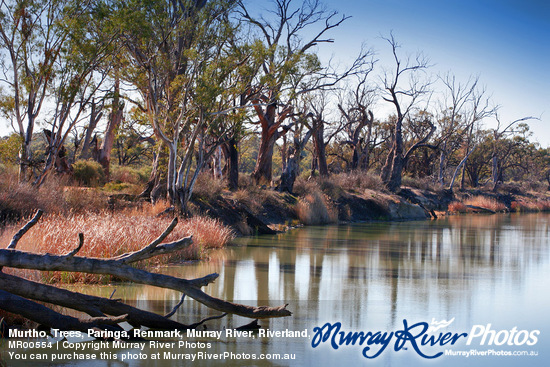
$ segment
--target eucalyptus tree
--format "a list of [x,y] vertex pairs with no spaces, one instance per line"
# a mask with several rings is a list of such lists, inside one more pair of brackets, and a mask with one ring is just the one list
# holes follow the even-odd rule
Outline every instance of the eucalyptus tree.
[[355,85],[348,87],[344,96],[341,96],[341,100],[338,106],[343,122],[343,130],[347,138],[344,142],[351,147],[353,151],[351,165],[351,170],[355,170],[360,169],[365,171],[368,169],[370,161],[370,152],[374,119],[372,108],[376,96],[376,92],[375,88],[369,85],[367,78],[372,68],[372,66],[360,75]]
[[[59,56],[53,66],[55,74],[51,81],[49,103],[54,107],[48,117],[43,119],[48,128],[45,132],[47,143],[47,155],[43,169],[34,181],[34,185],[41,185],[49,174],[54,169],[62,172],[69,167],[61,167],[65,164],[63,157],[65,150],[65,143],[70,134],[74,131],[76,125],[94,117],[95,112],[93,106],[94,100],[106,82],[110,70],[108,58],[112,54],[116,35],[107,34],[99,31],[97,23],[102,21],[94,12],[92,4],[83,4],[79,2],[65,7],[70,16],[60,25],[68,35]],[[122,106],[118,101],[117,85],[115,81],[114,112],[109,117],[107,128],[107,133],[99,150],[99,159],[108,177],[109,171],[109,158],[114,134],[114,130],[122,118]]]
[[[466,165],[470,156],[477,148],[481,141],[478,135],[482,136],[480,123],[485,119],[494,116],[498,108],[497,106],[493,106],[490,99],[487,95],[485,89],[477,86],[469,93],[468,101],[462,111],[462,116],[464,127],[462,135],[462,142],[464,154],[462,158],[456,167],[448,187],[452,192],[455,181],[459,172],[462,171],[461,185],[461,189],[464,189],[466,174]],[[469,176],[475,176],[475,174]]]
[[470,79],[465,83],[458,82],[455,76],[448,73],[443,77],[439,77],[444,87],[443,97],[438,111],[437,122],[439,129],[438,138],[439,142],[438,146],[440,154],[438,170],[438,181],[442,186],[445,182],[445,172],[447,168],[449,160],[453,153],[462,146],[464,133],[467,129],[467,110],[474,94],[478,83],[478,78]]
[[84,118],[91,100],[104,79],[106,74],[96,74],[97,67],[103,58],[110,42],[97,35],[90,34],[88,26],[98,18],[92,14],[93,6],[91,1],[33,0],[35,1],[14,0],[0,2],[0,46],[3,51],[0,57],[1,109],[4,115],[10,119],[14,128],[19,133],[22,142],[19,159],[21,180],[29,180],[28,168],[33,162],[30,145],[38,121],[49,129],[44,130],[47,143],[47,157],[41,172],[32,182],[38,186],[43,183],[48,174],[54,167],[60,170],[60,162],[64,154],[64,143],[78,122]]
[[[21,137],[21,145],[19,161],[20,169],[20,180],[24,181],[28,180],[28,167],[32,164],[31,143],[36,124],[51,92],[50,88],[59,71],[56,65],[62,56],[71,31],[65,25],[67,20],[73,18],[80,13],[85,4],[78,6],[76,2],[69,2],[57,0],[2,0],[0,4],[0,79],[1,86],[0,95],[2,112],[11,122],[13,127]],[[68,84],[65,89],[72,88]]]
[[233,1],[208,1],[202,0],[160,1],[133,0],[129,1],[113,1],[110,5],[113,9],[113,23],[118,23],[124,52],[128,65],[121,77],[134,86],[140,97],[133,100],[146,114],[157,138],[168,148],[167,191],[171,202],[185,211],[199,172],[218,147],[229,139],[232,131],[230,115],[232,110],[228,104],[238,87],[229,77],[244,61],[230,52],[229,41],[235,26],[228,20]]
[[404,149],[403,130],[404,122],[422,99],[429,94],[429,87],[431,83],[423,74],[429,66],[429,62],[422,54],[418,54],[412,61],[409,56],[403,60],[398,54],[399,46],[392,33],[386,40],[390,45],[394,62],[394,71],[386,71],[382,78],[383,99],[394,106],[395,112],[395,120],[392,127],[392,144],[381,173],[382,180],[390,191],[396,192],[401,187],[402,174],[407,158],[414,150],[424,145],[435,131],[434,124],[424,137],[420,137],[405,153]]
[[504,162],[518,147],[529,145],[528,137],[529,133],[529,126],[524,122],[538,118],[530,116],[517,119],[504,126],[503,125],[497,113],[495,116],[497,122],[497,126],[491,130],[492,139],[491,146],[491,175],[493,186],[493,190],[496,190],[498,186],[503,180],[503,171],[508,168]]
[[238,10],[242,19],[248,23],[255,38],[249,41],[257,46],[257,51],[261,56],[261,61],[256,70],[256,75],[249,92],[251,103],[256,113],[261,136],[259,152],[255,168],[252,176],[257,184],[269,184],[272,179],[272,161],[275,142],[290,130],[292,122],[287,126],[282,125],[294,114],[294,105],[297,97],[312,91],[334,86],[338,81],[357,70],[362,64],[367,55],[358,58],[354,64],[345,72],[338,74],[322,66],[314,51],[314,47],[322,43],[330,43],[334,40],[325,37],[326,33],[342,24],[348,18],[329,11],[317,0],[306,0],[298,2],[290,0],[272,1],[273,7],[264,14],[256,15],[240,0]]

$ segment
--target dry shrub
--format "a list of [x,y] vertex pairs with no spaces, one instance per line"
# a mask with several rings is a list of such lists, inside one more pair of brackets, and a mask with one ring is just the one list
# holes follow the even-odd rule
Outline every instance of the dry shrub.
[[210,172],[202,172],[198,175],[193,191],[193,196],[200,198],[208,202],[214,201],[215,199],[219,197],[225,188],[225,183],[223,180],[213,177]]
[[18,172],[18,167],[14,165],[8,165],[0,163],[0,191],[4,191],[9,189],[9,188],[18,184],[19,183]]
[[174,209],[168,200],[162,199],[157,201],[153,203],[147,202],[140,202],[141,205],[128,208],[124,209],[121,213],[128,216],[146,216],[155,217],[166,211],[170,208]]
[[[329,177],[327,178],[319,178],[317,182],[319,189],[326,195],[333,200],[338,200],[344,193],[344,189],[336,183]],[[307,191],[308,193],[313,191]]]
[[241,188],[245,188],[245,189],[249,187],[254,186],[256,185],[252,178],[250,174],[239,174],[238,181],[238,187]]
[[493,198],[481,195],[478,195],[464,200],[464,204],[468,205],[475,206],[491,210],[495,212],[504,211],[506,208],[505,204],[502,203]]
[[[78,242],[78,233],[84,233],[84,247],[79,251],[79,256],[106,258],[141,249],[159,236],[171,222],[171,218],[158,218],[146,216],[133,216],[104,212],[100,213],[72,214],[68,216],[54,215],[46,215],[19,241],[17,249],[39,253],[65,254],[75,248]],[[188,248],[178,253],[160,256],[138,263],[136,266],[157,265],[189,258],[195,259],[204,255],[204,248],[221,247],[227,244],[232,238],[231,231],[220,223],[214,220],[199,218],[193,218],[188,221],[182,221],[164,241],[169,242],[190,235],[194,236],[193,244]],[[83,273],[61,272],[47,272],[25,271],[17,270],[17,274],[48,282],[86,282],[91,283],[109,281],[109,277]],[[23,222],[4,231],[0,236],[0,243],[7,244]]]
[[437,192],[443,189],[442,185],[435,181],[433,177],[427,176],[421,178],[405,176],[402,179],[402,186],[406,186],[426,191]]
[[457,201],[452,201],[454,202],[449,203],[448,208],[448,212],[453,213],[463,213],[467,212],[467,208],[465,204],[461,202]]
[[219,220],[206,217],[193,217],[181,223],[180,226],[185,233],[193,236],[193,248],[190,248],[186,253],[188,259],[199,259],[204,258],[203,250],[213,248],[224,248],[234,237],[234,233],[230,228],[222,224]]
[[150,168],[146,167],[138,169],[131,167],[114,165],[110,167],[110,180],[115,182],[132,184],[137,185],[143,184],[147,182],[149,178],[150,172]]
[[515,184],[519,187],[521,191],[526,192],[533,191],[531,192],[543,193],[547,192],[549,188],[549,186],[548,182],[534,181],[526,181],[518,184]]
[[73,173],[73,177],[80,185],[87,186],[91,186],[95,187],[105,182],[105,174],[102,166],[98,162],[91,160],[79,160],[72,164]]
[[521,198],[511,203],[511,211],[520,212],[531,212],[550,211],[550,201],[548,200],[529,199],[525,198]]
[[56,177],[51,176],[39,190],[27,183],[20,183],[11,179],[3,180],[2,189],[0,192],[0,210],[2,213],[3,220],[17,220],[25,216],[31,215],[39,208],[50,213],[61,213],[66,211],[68,207],[64,197],[62,186],[58,181]]
[[308,193],[315,191],[319,191],[320,188],[318,183],[318,179],[307,179],[302,176],[298,176],[296,180],[294,186],[294,191],[297,195],[301,196],[305,196]]
[[299,200],[297,207],[297,215],[301,222],[308,225],[324,224],[337,222],[338,216],[337,211],[327,197],[319,191],[317,190],[306,195]]
[[69,186],[64,188],[64,199],[72,212],[77,213],[91,212],[98,213],[108,208],[108,197],[103,193],[93,188],[77,187],[71,187]]
[[262,207],[263,202],[258,195],[252,195],[251,190],[247,189],[239,189],[233,193],[233,198],[238,202],[246,206],[250,212],[255,213],[255,214],[259,213]]
[[255,185],[239,189],[233,193],[233,199],[240,203],[244,204],[253,214],[259,214],[261,210],[264,205],[270,203],[276,205],[278,204],[280,200],[277,192],[268,188],[263,188]]
[[346,190],[353,191],[361,192],[367,189],[377,190],[381,190],[384,186],[380,176],[373,173],[361,171],[355,171],[353,172],[336,174],[331,176],[330,178],[334,184]]

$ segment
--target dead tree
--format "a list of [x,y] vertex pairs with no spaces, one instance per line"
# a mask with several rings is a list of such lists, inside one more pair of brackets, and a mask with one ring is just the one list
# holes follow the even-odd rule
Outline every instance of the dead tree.
[[[178,329],[182,330],[195,328],[208,319],[190,325],[186,325],[168,319],[176,310],[165,316],[159,315],[130,306],[116,300],[82,294],[35,282],[13,275],[6,274],[1,271],[4,267],[50,271],[82,272],[111,275],[127,281],[176,290],[182,292],[182,298],[188,296],[209,307],[222,313],[219,317],[231,314],[257,319],[290,316],[291,312],[286,309],[287,305],[276,307],[260,306],[256,307],[233,303],[209,296],[200,289],[213,282],[219,275],[215,273],[196,279],[184,279],[133,268],[131,264],[163,254],[173,253],[189,246],[192,242],[192,237],[186,237],[170,243],[161,243],[177,225],[176,217],[166,230],[150,244],[137,251],[106,259],[83,257],[77,255],[84,245],[84,234],[79,234],[79,243],[75,249],[64,255],[40,254],[20,251],[16,249],[18,241],[40,218],[43,212],[39,211],[32,220],[17,233],[6,249],[0,249],[0,309],[17,314],[45,326],[63,330],[85,331],[91,328],[97,328],[107,330],[120,329],[119,322],[126,321],[135,327],[145,326],[149,328],[169,330]],[[64,315],[36,302],[37,301],[76,310],[88,314],[89,318],[78,318]]]
[[[401,185],[402,174],[406,161],[406,156],[428,140],[434,130],[430,130],[429,134],[422,139],[421,142],[413,145],[414,149],[404,152],[403,125],[410,113],[422,97],[428,94],[429,81],[425,81],[420,79],[418,74],[425,71],[429,67],[428,60],[419,54],[413,62],[408,57],[404,63],[398,55],[399,45],[391,33],[390,37],[386,39],[391,48],[395,64],[393,73],[386,72],[383,77],[384,100],[394,106],[396,119],[392,127],[392,140],[391,147],[382,170],[381,175],[383,182],[390,191],[395,192],[399,190]],[[403,86],[402,79],[409,77],[409,83]]]

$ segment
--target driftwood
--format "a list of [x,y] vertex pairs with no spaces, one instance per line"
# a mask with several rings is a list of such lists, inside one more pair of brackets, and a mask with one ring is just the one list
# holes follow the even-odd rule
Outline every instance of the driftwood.
[[76,310],[86,313],[93,317],[103,317],[106,315],[121,316],[125,316],[128,323],[135,327],[145,326],[150,328],[170,330],[173,329],[184,330],[193,328],[195,327],[182,324],[163,316],[127,305],[117,300],[94,296],[87,295],[27,280],[11,275],[0,273],[0,282],[3,290],[18,296],[37,301],[49,303]]
[[[133,268],[130,264],[162,254],[172,253],[187,247],[192,243],[192,238],[188,237],[169,243],[161,243],[177,225],[177,219],[173,220],[166,230],[154,241],[140,250],[115,257],[105,259],[76,256],[84,245],[84,236],[80,233],[78,247],[64,255],[38,254],[16,250],[17,241],[39,220],[42,213],[38,212],[33,219],[18,232],[7,249],[0,249],[0,309],[15,313],[46,326],[70,330],[81,330],[93,327],[106,329],[119,327],[115,324],[123,319],[135,327],[143,326],[158,329],[175,329],[184,330],[194,328],[206,321],[232,314],[257,319],[290,316],[291,312],[285,306],[273,307],[262,306],[255,307],[228,302],[208,295],[199,288],[212,283],[219,275],[215,273],[189,280]],[[81,272],[110,275],[136,283],[146,284],[179,291],[183,293],[182,300],[169,315],[162,316],[130,306],[116,300],[82,294],[35,282],[1,272],[3,267],[53,271]],[[185,325],[169,319],[181,304],[185,295],[215,310],[222,311],[222,315],[212,317],[191,325]],[[33,301],[45,302],[80,311],[89,315],[91,319],[81,319],[62,315]]]
[[61,330],[74,330],[86,332],[90,329],[98,328],[118,330],[122,329],[116,324],[126,321],[126,316],[110,317],[97,317],[82,319],[64,315],[54,311],[45,306],[2,290],[0,290],[0,308],[9,312],[15,313],[39,323],[44,326]]

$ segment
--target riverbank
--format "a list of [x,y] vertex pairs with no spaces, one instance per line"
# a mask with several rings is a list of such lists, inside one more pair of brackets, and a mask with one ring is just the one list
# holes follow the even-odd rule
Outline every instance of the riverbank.
[[[254,185],[250,182],[242,182],[239,190],[232,192],[226,189],[223,181],[202,175],[197,183],[189,208],[193,217],[215,219],[219,224],[217,230],[224,232],[232,231],[237,236],[271,234],[302,225],[316,225],[357,222],[422,220],[463,213],[534,212],[550,210],[550,194],[540,185],[531,189],[528,185],[501,185],[497,191],[486,189],[474,189],[449,191],[435,184],[407,179],[398,194],[387,191],[378,176],[366,173],[333,174],[330,178],[297,179],[293,193],[281,193],[274,188]],[[104,217],[128,216],[136,218],[146,217],[150,228],[157,227],[152,223],[162,223],[173,216],[176,210],[166,202],[149,203],[139,198],[136,192],[112,190],[113,185],[108,184],[101,188],[67,186],[53,181],[39,191],[29,186],[12,182],[4,187],[4,192],[0,193],[0,222],[2,226],[22,224],[37,208],[41,208],[49,215],[58,215],[57,225],[62,227],[61,222],[76,215],[83,216]],[[195,225],[193,235],[197,239],[208,236],[213,229],[212,221],[205,226]],[[195,254],[190,258],[202,258]],[[216,247],[209,242],[208,247]]]
[[332,179],[298,180],[293,194],[287,193],[280,193],[273,189],[265,187],[252,187],[233,192],[221,190],[206,195],[199,190],[199,194],[193,199],[192,210],[201,215],[207,215],[217,219],[234,230],[237,235],[270,234],[300,225],[320,225],[332,223],[343,223],[382,221],[401,221],[435,219],[442,216],[469,213],[539,212],[550,210],[550,195],[547,191],[526,189],[516,185],[503,185],[495,191],[489,189],[447,190],[436,186],[426,187],[403,186],[397,194],[386,191],[377,177],[346,174]]

